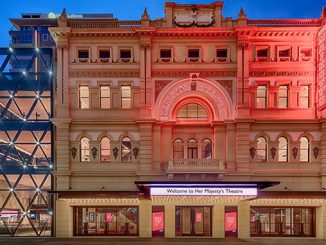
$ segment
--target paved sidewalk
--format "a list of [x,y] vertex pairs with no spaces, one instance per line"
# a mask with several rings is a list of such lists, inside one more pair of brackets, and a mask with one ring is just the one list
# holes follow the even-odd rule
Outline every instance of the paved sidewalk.
[[326,240],[319,240],[312,238],[266,238],[258,238],[246,240],[242,240],[233,238],[221,239],[184,238],[176,239],[172,239],[156,238],[150,239],[132,238],[134,239],[126,238],[81,238],[67,239],[45,238],[17,238],[19,237],[8,238],[0,237],[0,244],[3,245],[64,245],[92,244],[93,245],[102,245],[106,244],[113,245],[127,245],[131,244],[140,245],[169,245],[173,244],[178,245],[211,245],[216,244],[239,245],[284,245],[282,244],[291,245],[295,245],[299,244],[306,245],[326,245]]

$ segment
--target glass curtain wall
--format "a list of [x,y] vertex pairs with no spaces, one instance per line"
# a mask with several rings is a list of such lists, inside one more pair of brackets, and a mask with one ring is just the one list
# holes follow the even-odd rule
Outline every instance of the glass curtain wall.
[[0,49],[0,236],[52,236],[52,230],[53,208],[51,195],[47,192],[52,190],[53,151],[52,146],[52,124],[49,120],[52,116],[52,49],[48,48],[31,49],[27,48],[6,49]]

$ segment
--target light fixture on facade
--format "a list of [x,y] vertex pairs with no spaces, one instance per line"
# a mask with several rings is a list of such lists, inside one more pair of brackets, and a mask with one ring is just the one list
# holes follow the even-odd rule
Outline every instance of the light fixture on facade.
[[40,145],[40,142],[38,141],[36,141],[36,145]]
[[36,47],[35,50],[37,52],[39,52],[40,51],[38,47]]
[[51,70],[48,71],[48,72],[50,76],[53,74]]
[[28,213],[24,211],[23,214],[24,215],[26,215]]
[[52,216],[53,215],[53,211],[49,211],[49,215]]
[[12,95],[11,93],[9,96],[10,99],[13,99],[14,97],[13,93]]
[[49,168],[52,169],[53,167],[52,163],[51,165],[50,163]]
[[9,51],[12,52],[14,51],[12,47],[9,47]]
[[12,192],[15,190],[12,188],[10,188],[9,191]]
[[26,163],[25,165],[24,163],[23,168],[26,169],[27,167]]
[[23,120],[25,122],[28,120],[24,117]]
[[14,142],[12,141],[11,140],[9,144],[11,145],[14,145]]
[[25,70],[23,70],[22,73],[25,77],[26,75],[27,74]]
[[40,189],[38,188],[36,188],[36,192],[40,192]]

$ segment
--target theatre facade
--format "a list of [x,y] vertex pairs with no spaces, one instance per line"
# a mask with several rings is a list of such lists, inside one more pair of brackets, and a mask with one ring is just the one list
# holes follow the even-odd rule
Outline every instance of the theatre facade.
[[223,2],[195,5],[166,2],[164,18],[151,20],[145,8],[140,20],[121,20],[96,17],[91,18],[68,15],[65,10],[58,19],[58,26],[49,28],[56,45],[56,76],[54,98],[54,151],[55,161],[53,194],[55,201],[55,236],[60,237],[131,237],[195,237],[222,238],[231,236],[240,238],[261,237],[312,237],[326,240],[326,9],[315,19],[251,20],[241,8],[237,20],[222,16]]

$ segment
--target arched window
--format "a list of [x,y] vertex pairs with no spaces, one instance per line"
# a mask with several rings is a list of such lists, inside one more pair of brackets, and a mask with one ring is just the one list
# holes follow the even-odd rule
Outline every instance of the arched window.
[[207,119],[208,117],[208,115],[204,107],[196,103],[190,103],[181,107],[177,114],[177,118],[181,118],[196,119]]
[[212,159],[212,143],[210,139],[206,138],[207,139],[204,139],[202,143],[203,143],[202,148],[202,158],[205,159]]
[[89,139],[87,137],[83,137],[82,139],[81,137],[80,144],[80,159],[82,162],[89,161],[90,161],[90,148]]
[[175,141],[174,139],[173,146],[173,159],[183,159],[184,157],[184,150],[183,141],[180,139],[176,139]]
[[281,162],[288,162],[288,141],[285,137],[281,137],[279,138],[278,151],[278,161]]
[[111,154],[110,139],[107,137],[103,137],[101,141],[101,162],[110,162],[111,158]]
[[309,157],[310,159],[309,154],[310,156],[309,152],[310,148],[309,140],[308,138],[303,136],[303,137],[300,138],[300,161],[303,162],[309,162]]
[[257,150],[256,159],[259,161],[267,161],[267,140],[263,137],[258,137],[257,140]]
[[131,144],[131,139],[128,137],[124,137],[121,142],[121,162],[131,162],[132,157]]
[[189,138],[187,145],[188,145],[187,148],[187,153],[188,159],[197,159],[198,157],[198,143],[196,139],[192,138],[190,140]]

